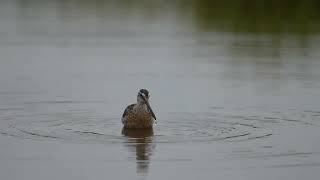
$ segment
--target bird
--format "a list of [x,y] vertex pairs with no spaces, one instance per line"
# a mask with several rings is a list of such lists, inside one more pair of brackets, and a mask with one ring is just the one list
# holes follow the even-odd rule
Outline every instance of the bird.
[[129,105],[125,110],[122,116],[122,118],[123,128],[134,129],[141,129],[152,128],[155,121],[156,121],[156,117],[149,103],[149,98],[150,96],[148,90],[144,89],[140,89],[137,96],[137,102],[138,103]]

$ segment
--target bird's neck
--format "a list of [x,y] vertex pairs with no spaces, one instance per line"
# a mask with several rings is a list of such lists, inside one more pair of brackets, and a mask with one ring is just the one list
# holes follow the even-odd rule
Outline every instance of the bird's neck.
[[137,104],[136,108],[139,109],[147,109],[147,107],[146,103],[137,103]]

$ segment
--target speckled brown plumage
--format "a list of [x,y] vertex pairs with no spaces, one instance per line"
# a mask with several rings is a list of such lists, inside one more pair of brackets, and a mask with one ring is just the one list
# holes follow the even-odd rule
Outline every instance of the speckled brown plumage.
[[145,104],[141,105],[137,104],[130,104],[125,110],[122,117],[122,122],[124,126],[124,128],[152,128],[153,123],[154,121],[152,117]]

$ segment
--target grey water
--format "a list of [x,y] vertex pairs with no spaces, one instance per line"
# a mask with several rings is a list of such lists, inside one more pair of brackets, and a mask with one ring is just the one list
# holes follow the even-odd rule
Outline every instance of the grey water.
[[[317,1],[258,1],[242,0],[230,2],[200,0],[152,1],[139,1],[133,0],[115,1],[111,0],[99,1],[46,0],[42,1],[2,0],[0,7],[0,179],[161,179],[291,179],[318,179],[320,167],[320,15]],[[150,103],[158,119],[153,130],[130,131],[122,130],[121,117],[126,106],[136,101],[137,91],[143,87],[151,91]]]

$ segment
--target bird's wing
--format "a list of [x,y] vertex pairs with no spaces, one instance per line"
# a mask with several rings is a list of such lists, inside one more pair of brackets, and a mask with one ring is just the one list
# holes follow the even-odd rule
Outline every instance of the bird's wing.
[[123,118],[128,115],[129,112],[132,111],[135,104],[132,104],[128,106],[125,110],[122,116],[122,118]]

